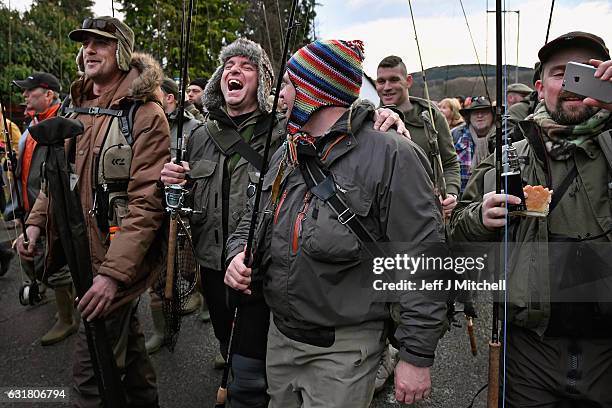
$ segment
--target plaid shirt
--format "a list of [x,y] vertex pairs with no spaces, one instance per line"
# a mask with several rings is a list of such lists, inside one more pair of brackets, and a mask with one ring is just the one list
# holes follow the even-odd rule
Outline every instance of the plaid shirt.
[[472,161],[476,147],[467,124],[465,124],[453,129],[452,134],[455,150],[456,150],[460,167],[461,186],[460,193],[462,194],[471,175],[472,171]]

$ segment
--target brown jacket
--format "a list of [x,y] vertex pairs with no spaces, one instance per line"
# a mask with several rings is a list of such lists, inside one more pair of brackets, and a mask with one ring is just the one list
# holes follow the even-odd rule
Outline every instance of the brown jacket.
[[[143,54],[134,54],[129,72],[125,74],[112,91],[95,99],[86,99],[91,93],[93,85],[92,81],[83,76],[71,85],[72,104],[79,107],[107,107],[115,110],[123,99],[138,100],[145,103],[136,110],[133,126],[133,152],[128,189],[128,213],[122,222],[121,229],[115,236],[112,242],[108,240],[107,234],[98,228],[95,217],[89,214],[94,204],[93,170],[107,129],[112,118],[105,115],[79,114],[75,117],[83,123],[85,132],[77,137],[75,153],[76,170],[83,212],[88,230],[94,274],[110,276],[119,282],[119,291],[111,310],[133,299],[149,287],[165,264],[163,191],[158,183],[159,175],[164,164],[169,161],[169,127],[162,107],[153,95],[164,75],[157,62],[150,56]],[[46,230],[49,244],[49,254],[47,260],[48,273],[52,273],[59,265],[57,260],[63,258],[54,252],[61,249],[56,243],[57,237],[53,225],[52,213],[47,218],[48,198],[41,192],[28,219],[27,225],[36,225]]]

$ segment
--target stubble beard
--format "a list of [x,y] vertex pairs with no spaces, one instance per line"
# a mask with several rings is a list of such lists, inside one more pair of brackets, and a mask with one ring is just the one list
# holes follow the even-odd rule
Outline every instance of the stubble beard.
[[563,105],[564,98],[574,96],[575,94],[568,92],[562,91],[552,111],[547,107],[546,108],[552,119],[557,123],[561,125],[576,125],[584,122],[598,112],[599,108],[583,105],[573,108],[564,108]]

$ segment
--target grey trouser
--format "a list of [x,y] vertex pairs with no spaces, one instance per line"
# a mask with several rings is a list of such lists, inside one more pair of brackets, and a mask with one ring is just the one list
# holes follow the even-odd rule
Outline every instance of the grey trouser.
[[578,339],[541,337],[529,330],[510,324],[506,337],[506,408],[529,408],[533,407],[544,408],[612,408],[612,339]]
[[45,236],[41,236],[36,244],[36,249],[34,259],[30,261],[21,259],[21,265],[25,274],[31,281],[36,280],[41,281],[46,285],[52,288],[60,286],[72,285],[72,280],[69,269],[67,265],[63,267],[58,271],[48,276],[44,274],[47,244]]
[[[129,407],[157,407],[158,401],[155,372],[146,351],[144,337],[138,321],[137,314],[138,300],[134,300],[116,310],[106,317],[107,335],[115,355],[117,366],[121,376]],[[76,341],[73,362],[73,387],[72,400],[73,406],[81,408],[102,407],[102,403],[95,378],[83,324],[81,323]]]
[[293,408],[297,407],[310,408],[351,408],[368,407],[373,397],[375,379],[382,352],[385,345],[384,332],[384,322],[380,321],[362,323],[358,325],[339,328],[335,330],[335,343],[329,348],[314,346],[289,339],[279,331],[271,318],[268,339],[266,367],[268,380],[269,408]]

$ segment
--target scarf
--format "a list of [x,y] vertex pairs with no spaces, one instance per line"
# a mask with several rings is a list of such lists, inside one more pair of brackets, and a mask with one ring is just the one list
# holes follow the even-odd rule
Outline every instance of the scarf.
[[591,157],[599,148],[595,139],[603,130],[611,115],[609,111],[600,109],[597,113],[578,125],[562,125],[555,122],[551,117],[547,110],[544,102],[540,102],[531,118],[543,131],[542,134],[546,148],[552,159],[557,160],[565,160],[572,156],[577,148],[583,148]]

